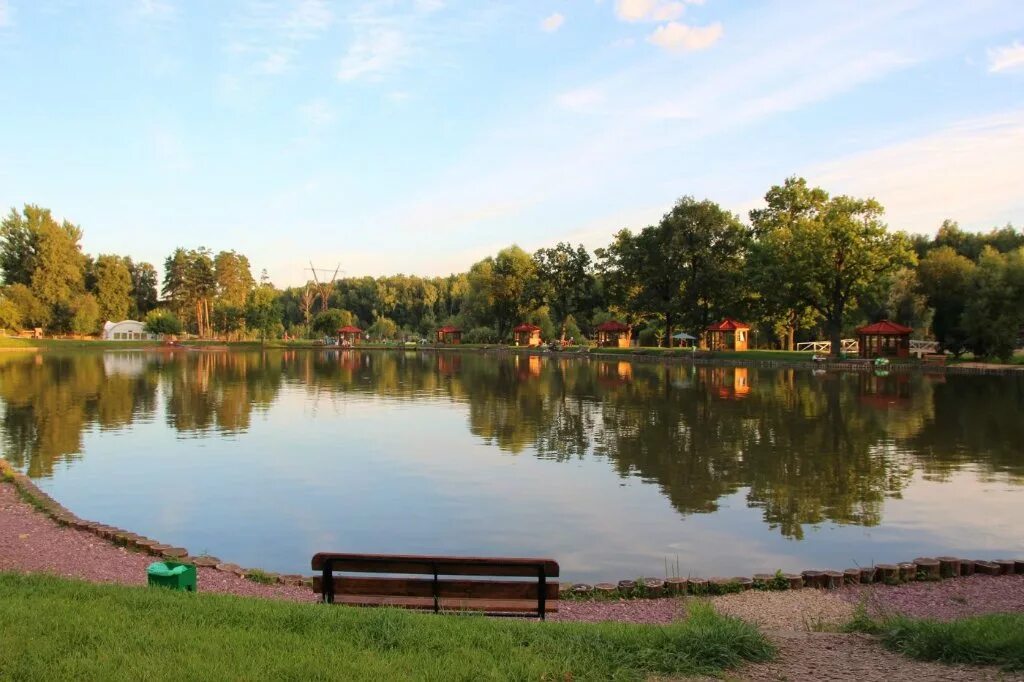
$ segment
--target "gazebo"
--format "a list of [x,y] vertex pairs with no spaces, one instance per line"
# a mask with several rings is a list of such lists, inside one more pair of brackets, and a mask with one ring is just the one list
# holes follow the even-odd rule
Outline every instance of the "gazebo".
[[598,346],[607,347],[629,347],[631,339],[631,327],[616,320],[610,320],[601,324],[596,327],[596,338]]
[[522,346],[533,347],[541,345],[541,327],[528,323],[524,323],[513,328],[514,340],[516,346]]
[[910,335],[913,329],[888,320],[882,320],[875,323],[858,328],[856,332],[858,339],[859,354],[860,358],[885,357],[895,357],[902,358],[909,357],[910,351]]
[[436,330],[436,343],[443,344],[457,345],[461,343],[461,336],[462,332],[459,328],[452,326],[444,326]]
[[348,325],[338,329],[339,343],[343,344],[355,345],[359,343],[363,330],[353,325]]
[[720,321],[707,327],[706,332],[706,344],[708,349],[713,351],[722,350],[744,351],[748,349],[749,325],[730,318],[725,318]]

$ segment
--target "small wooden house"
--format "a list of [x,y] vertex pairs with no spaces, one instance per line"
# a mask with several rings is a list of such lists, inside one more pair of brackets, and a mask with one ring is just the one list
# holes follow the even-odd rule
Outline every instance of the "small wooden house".
[[513,330],[515,346],[536,347],[541,345],[541,327],[531,324],[526,323],[516,326]]
[[708,350],[717,351],[721,350],[744,351],[748,348],[750,326],[729,317],[707,327],[705,335],[705,343]]
[[905,358],[910,356],[910,336],[914,329],[887,320],[883,320],[857,329],[859,354],[860,358],[891,357]]
[[360,341],[363,330],[353,325],[348,325],[339,329],[338,332],[339,343],[342,345],[357,345]]
[[461,336],[462,332],[459,328],[452,326],[443,326],[436,331],[436,341],[438,344],[457,345],[461,343]]
[[629,347],[631,340],[631,327],[616,320],[611,320],[601,324],[596,327],[596,338],[598,346],[607,347]]

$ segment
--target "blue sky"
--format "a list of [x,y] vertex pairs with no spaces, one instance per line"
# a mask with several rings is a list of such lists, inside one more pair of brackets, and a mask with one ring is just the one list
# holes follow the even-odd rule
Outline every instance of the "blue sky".
[[728,1],[604,0],[330,2],[326,0],[0,0],[0,207],[39,203],[83,226],[88,253],[121,252],[159,264],[175,246],[237,248],[281,286],[302,283],[309,258],[352,275],[397,273],[448,274],[514,241],[530,251],[565,239],[601,247],[618,228],[649,225],[684,194],[712,198],[745,217],[769,186],[797,173],[835,193],[876,196],[886,207],[891,228],[930,232],[947,216],[971,230],[1024,221],[1024,9],[1019,0]]

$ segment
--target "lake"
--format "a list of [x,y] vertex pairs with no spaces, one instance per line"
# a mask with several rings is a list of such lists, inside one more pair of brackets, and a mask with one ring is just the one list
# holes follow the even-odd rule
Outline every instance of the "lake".
[[850,373],[636,363],[579,358],[421,351],[271,351],[261,352],[106,352],[0,353],[0,436],[4,456],[74,513],[228,561],[284,573],[307,573],[315,551],[545,556],[559,560],[566,580],[614,580],[642,575],[749,575],[755,572],[845,567],[949,553],[980,559],[1024,555],[1024,381],[1019,377]]

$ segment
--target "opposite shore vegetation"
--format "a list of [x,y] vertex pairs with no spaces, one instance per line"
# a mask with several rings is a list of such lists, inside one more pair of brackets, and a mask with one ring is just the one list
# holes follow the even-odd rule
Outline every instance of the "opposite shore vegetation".
[[544,339],[586,339],[601,322],[616,318],[632,325],[641,346],[663,346],[679,330],[696,334],[721,317],[735,317],[751,323],[753,347],[792,349],[797,341],[824,338],[836,342],[864,322],[887,318],[915,328],[915,338],[935,338],[947,352],[985,358],[1010,359],[1024,329],[1024,232],[1009,225],[986,233],[967,232],[946,220],[933,238],[890,230],[883,220],[883,207],[874,200],[828,194],[796,177],[768,190],[765,207],[751,211],[747,223],[712,201],[682,197],[656,225],[619,231],[608,245],[593,252],[565,243],[530,254],[513,245],[472,265],[468,272],[441,277],[405,276],[351,277],[278,290],[264,274],[257,283],[247,257],[234,251],[177,248],[165,261],[161,288],[154,265],[116,254],[85,255],[81,250],[82,229],[67,221],[58,223],[48,210],[32,205],[10,211],[0,224],[0,329],[42,328],[52,334],[95,334],[105,320],[143,319],[154,333],[192,333],[209,339],[252,340],[320,338],[350,323],[364,328],[372,341],[429,337],[433,329],[449,323],[463,328],[465,343],[499,343],[510,339],[512,327],[524,321],[540,326]]

